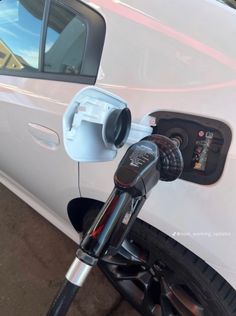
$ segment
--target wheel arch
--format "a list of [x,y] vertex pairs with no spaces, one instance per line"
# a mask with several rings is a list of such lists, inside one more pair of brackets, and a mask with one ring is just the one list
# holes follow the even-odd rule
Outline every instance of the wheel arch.
[[[150,218],[143,216],[143,213],[140,213],[139,219],[161,232],[172,239],[173,241],[177,241],[179,243],[194,254],[199,258],[204,261],[211,267],[214,269],[227,281],[236,289],[236,276],[235,272],[228,269],[218,264],[217,259],[213,260],[209,260],[209,257],[213,258],[213,255],[209,256],[209,252],[207,256],[206,250],[203,243],[197,243],[196,239],[186,237],[184,241],[177,237],[170,233],[173,227],[169,222],[169,227],[167,228],[160,219],[160,225],[155,225],[157,221],[150,221]],[[88,212],[90,210],[95,209],[99,210],[104,205],[104,201],[98,199],[94,199],[89,197],[80,197],[71,200],[68,204],[67,209],[69,219],[71,223],[77,232],[82,232],[83,222],[84,217]]]
[[94,209],[100,209],[103,205],[104,203],[98,200],[97,200],[90,198],[78,197],[80,198],[75,198],[70,201],[67,206],[67,211],[69,219],[71,223],[77,232],[82,232],[83,223],[83,219],[89,210]]

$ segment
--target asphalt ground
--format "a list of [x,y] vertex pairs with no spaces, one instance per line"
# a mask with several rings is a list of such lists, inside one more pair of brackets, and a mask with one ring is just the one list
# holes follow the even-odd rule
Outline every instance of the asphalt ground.
[[[5,187],[0,184],[0,316],[35,316],[46,315],[48,309],[55,294],[59,288],[63,280],[64,276],[74,257],[77,245],[71,240]],[[91,273],[85,284],[76,297],[68,313],[69,316],[138,316],[139,314],[135,312],[129,304],[121,298],[117,291],[113,288],[97,267]]]

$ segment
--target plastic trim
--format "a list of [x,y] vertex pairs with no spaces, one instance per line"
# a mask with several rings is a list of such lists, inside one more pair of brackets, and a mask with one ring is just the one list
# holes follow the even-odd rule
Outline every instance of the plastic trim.
[[49,1],[45,1],[44,9],[43,14],[42,24],[40,37],[39,52],[39,58],[38,67],[40,72],[43,72],[44,63],[45,47],[46,43],[47,29],[48,21],[50,10],[52,0],[47,0]]

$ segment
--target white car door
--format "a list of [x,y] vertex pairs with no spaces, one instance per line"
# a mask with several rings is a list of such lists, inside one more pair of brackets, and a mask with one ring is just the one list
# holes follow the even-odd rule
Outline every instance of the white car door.
[[105,33],[105,26],[103,18],[98,14],[83,4],[76,1],[62,1],[10,0],[0,2],[0,146],[1,150],[0,159],[1,180],[17,193],[23,194],[22,188],[26,195],[24,199],[29,201],[38,211],[48,209],[46,216],[55,223],[58,218],[67,220],[67,203],[73,198],[79,196],[78,179],[78,164],[68,158],[64,150],[62,135],[62,116],[69,102],[75,93],[86,85],[95,84]]

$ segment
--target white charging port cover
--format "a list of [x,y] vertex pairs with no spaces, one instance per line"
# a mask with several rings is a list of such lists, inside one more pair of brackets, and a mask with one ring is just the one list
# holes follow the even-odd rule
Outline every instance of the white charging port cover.
[[130,111],[128,110],[126,102],[119,97],[111,93],[101,89],[93,87],[89,87],[81,90],[72,100],[63,116],[63,136],[65,149],[70,158],[76,161],[85,162],[99,162],[113,160],[117,153],[117,149],[125,143],[128,136],[131,124],[131,118]]

